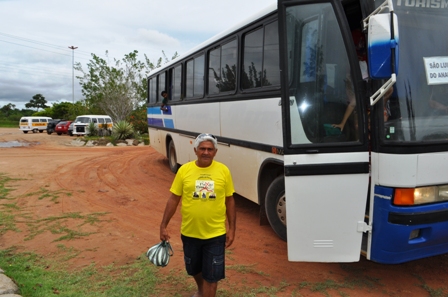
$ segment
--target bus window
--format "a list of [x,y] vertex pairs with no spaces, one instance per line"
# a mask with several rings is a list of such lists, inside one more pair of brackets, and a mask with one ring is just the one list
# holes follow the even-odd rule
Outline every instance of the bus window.
[[174,68],[173,72],[172,91],[172,95],[171,99],[174,100],[179,100],[183,99],[181,95],[181,89],[182,69],[182,65],[179,65]]
[[165,80],[166,75],[164,71],[163,73],[159,74],[158,77],[158,86],[157,95],[159,99],[161,96],[161,92],[163,91],[167,91],[166,88],[166,82],[165,84],[166,78]]
[[209,61],[208,90],[208,94],[218,94],[222,92],[227,92],[236,90],[236,73],[237,51],[237,41],[233,40],[222,46],[212,50],[209,53]]
[[157,101],[157,88],[156,81],[157,83],[156,77],[149,79],[149,102],[152,103],[156,103]]
[[263,48],[263,28],[261,28],[248,34],[244,38],[244,52],[242,78],[242,89],[248,89],[261,87],[262,68]]
[[264,45],[263,68],[263,80],[262,82],[263,86],[269,86],[280,85],[279,52],[278,26],[278,22],[276,21],[265,26],[264,39]]
[[221,78],[222,82],[220,86],[220,92],[234,91],[236,88],[236,74],[237,52],[237,44],[236,40],[234,40],[222,46],[221,59]]
[[204,55],[195,58],[194,61],[195,65],[194,66],[194,97],[202,97],[204,94]]
[[274,22],[264,27],[248,33],[244,38],[243,61],[242,80],[241,85],[242,89],[250,89],[265,86],[279,85],[280,81],[279,64],[279,55],[278,26],[278,22]]
[[203,97],[204,83],[204,56],[202,55],[191,60],[186,63],[186,98],[199,97]]
[[[347,111],[358,107],[354,94],[350,68],[345,46],[338,24],[330,4],[314,4],[291,8],[288,12],[287,32],[289,75],[289,92],[292,103],[290,111],[291,123],[291,138],[293,144],[354,141],[358,139],[358,126],[356,116],[358,112],[350,112],[350,116],[342,129],[334,126],[340,123]],[[307,137],[302,137],[303,133]]]
[[209,68],[208,85],[208,94],[212,95],[215,94],[219,94],[220,72],[221,72],[220,67],[220,56],[221,48],[219,47],[209,52],[209,65],[208,70]]

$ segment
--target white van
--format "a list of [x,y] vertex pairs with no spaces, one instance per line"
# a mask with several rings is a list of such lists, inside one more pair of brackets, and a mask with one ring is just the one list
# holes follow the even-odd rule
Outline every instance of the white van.
[[29,116],[27,117],[21,117],[19,124],[19,129],[25,133],[28,133],[28,131],[32,131],[34,133],[39,132],[41,133],[47,129],[48,121],[49,123],[52,119],[51,117],[37,116]]
[[109,135],[112,130],[113,123],[111,117],[107,115],[81,115],[77,117],[73,123],[73,135],[77,135],[76,136],[89,134],[88,128],[90,123],[95,123],[96,128],[103,129],[99,131],[107,132]]

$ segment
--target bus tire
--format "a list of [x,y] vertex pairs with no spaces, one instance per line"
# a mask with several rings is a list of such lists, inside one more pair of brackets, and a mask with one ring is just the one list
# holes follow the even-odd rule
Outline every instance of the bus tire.
[[285,241],[287,240],[286,221],[286,201],[284,181],[284,176],[278,176],[270,185],[266,193],[265,200],[265,207],[268,220],[271,226],[274,231],[281,239]]
[[168,148],[168,158],[170,170],[174,173],[178,173],[177,172],[180,166],[179,165],[177,162],[177,158],[175,146],[173,141],[171,140],[170,140]]
[[29,132],[27,131],[23,131],[23,133],[27,134]]

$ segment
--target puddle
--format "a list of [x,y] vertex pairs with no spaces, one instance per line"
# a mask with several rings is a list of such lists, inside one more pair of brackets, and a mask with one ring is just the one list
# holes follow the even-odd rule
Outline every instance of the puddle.
[[28,146],[31,144],[27,142],[12,141],[8,141],[6,142],[0,142],[0,148],[6,148],[19,147],[23,147]]

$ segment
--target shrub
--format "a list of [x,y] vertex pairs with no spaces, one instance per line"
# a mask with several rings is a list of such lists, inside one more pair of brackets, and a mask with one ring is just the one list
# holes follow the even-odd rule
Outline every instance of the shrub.
[[134,130],[133,125],[126,121],[120,121],[115,123],[114,123],[113,127],[112,132],[113,137],[118,140],[122,140],[133,137],[134,133]]
[[138,109],[133,111],[129,117],[129,121],[132,125],[134,127],[134,131],[138,131],[141,135],[142,134],[148,133],[148,131],[147,112],[146,107],[142,107]]
[[92,122],[90,123],[89,123],[87,127],[88,131],[88,135],[91,136],[98,136],[98,129],[96,125],[94,125],[96,124]]

